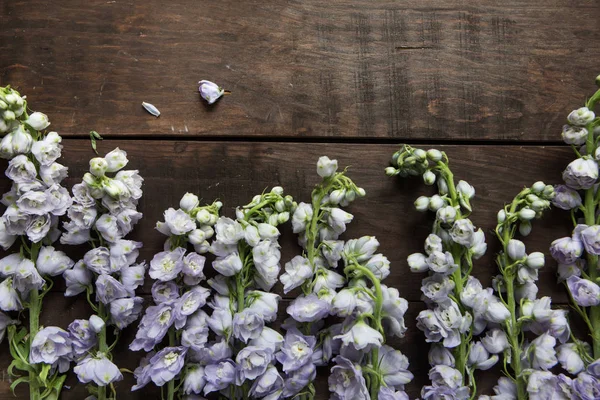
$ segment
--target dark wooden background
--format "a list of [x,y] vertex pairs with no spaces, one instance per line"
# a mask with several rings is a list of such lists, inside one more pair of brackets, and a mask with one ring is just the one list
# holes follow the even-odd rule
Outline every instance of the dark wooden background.
[[[340,1],[224,0],[216,2],[192,0],[167,2],[156,0],[76,1],[0,0],[0,85],[10,84],[27,96],[31,108],[49,114],[53,128],[66,138],[63,163],[70,167],[69,187],[80,179],[93,155],[87,136],[92,128],[108,139],[97,145],[102,153],[117,146],[129,152],[130,167],[139,169],[145,180],[141,209],[145,216],[133,236],[145,242],[142,257],[148,260],[162,247],[162,236],[152,228],[165,208],[176,205],[186,191],[197,193],[205,200],[222,199],[227,215],[267,187],[281,185],[298,200],[307,200],[316,181],[315,163],[320,154],[339,159],[340,165],[352,165],[349,174],[368,194],[348,209],[356,216],[345,238],[376,234],[393,267],[386,284],[394,286],[410,301],[405,339],[392,341],[409,356],[415,379],[407,388],[413,399],[427,379],[426,344],[413,319],[423,307],[420,301],[420,275],[409,273],[405,257],[421,249],[432,216],[415,212],[411,204],[417,196],[431,192],[419,182],[385,178],[382,171],[399,143],[439,147],[449,153],[457,179],[465,179],[477,188],[473,221],[489,234],[494,226],[496,211],[524,186],[540,179],[555,184],[572,155],[560,142],[560,130],[567,113],[594,91],[600,40],[600,4],[593,0],[504,1],[480,0],[346,0]],[[66,326],[71,320],[91,314],[83,299],[64,299],[58,285],[44,303],[43,323]],[[530,250],[546,251],[551,240],[570,232],[567,215],[554,211],[535,224],[533,236],[527,240]],[[210,108],[199,99],[196,81],[209,78],[233,92]],[[555,283],[553,261],[541,273],[541,292],[564,304],[566,294]],[[135,331],[128,329],[115,354],[119,366],[134,369],[141,355],[126,351]],[[488,255],[477,262],[474,273],[488,284],[495,270],[492,257],[498,248],[490,233]],[[8,352],[4,343],[0,349],[0,399],[9,399]],[[118,384],[119,399],[159,398],[158,391],[148,388],[130,395],[131,376]],[[85,389],[71,376],[63,399],[84,399]],[[284,233],[283,263],[297,252],[291,232]],[[477,374],[483,392],[490,393],[496,373]],[[163,112],[159,119],[146,114],[140,102],[151,102]],[[319,400],[329,397],[325,387],[320,386]],[[8,189],[9,182],[4,178],[1,189]],[[17,398],[28,397],[22,387]],[[328,372],[320,371],[320,383]]]

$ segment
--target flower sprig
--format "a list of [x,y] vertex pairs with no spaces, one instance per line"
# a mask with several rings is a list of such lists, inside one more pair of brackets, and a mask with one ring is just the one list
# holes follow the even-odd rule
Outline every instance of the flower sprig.
[[[201,207],[197,195],[187,193],[182,198],[178,209],[170,208],[163,213],[166,220],[157,222],[156,229],[167,237],[164,251],[156,254],[151,261],[149,271],[150,277],[156,280],[152,287],[152,295],[155,305],[147,308],[141,321],[135,339],[129,347],[134,351],[144,350],[148,353],[134,373],[137,383],[131,390],[137,390],[152,382],[162,390],[166,385],[166,397],[163,390],[163,398],[174,400],[178,393],[183,394],[199,393],[204,385],[204,369],[198,362],[206,356],[205,345],[208,340],[207,315],[201,308],[205,305],[211,291],[199,284],[206,279],[204,274],[205,256],[209,249],[208,241],[214,234],[214,226],[217,221],[222,204],[219,200]],[[228,349],[218,344],[211,351],[220,354]],[[164,347],[162,341],[167,336],[169,341]],[[194,251],[188,251],[189,246],[194,247]]]
[[476,228],[468,217],[472,211],[471,200],[475,194],[475,189],[465,181],[461,180],[456,184],[445,153],[436,149],[424,150],[405,145],[392,156],[392,165],[384,170],[388,176],[421,176],[426,185],[437,185],[438,193],[430,197],[420,196],[414,203],[418,211],[433,211],[436,216],[432,230],[425,242],[425,253],[416,253],[409,256],[407,261],[412,272],[428,272],[421,289],[428,309],[421,312],[417,318],[417,327],[423,331],[428,342],[436,343],[430,348],[429,359],[432,368],[429,375],[433,385],[423,387],[422,397],[451,396],[458,398],[474,397],[476,389],[475,369],[487,370],[497,362],[498,357],[488,351],[479,343],[473,343],[472,336],[481,334],[489,324],[498,324],[508,317],[508,312],[491,290],[482,292],[482,296],[471,300],[464,297],[470,285],[482,285],[472,276],[473,262],[484,254],[487,248],[483,231]]
[[[46,115],[39,112],[28,114],[26,98],[10,87],[2,87],[0,91],[0,133],[4,135],[0,143],[0,157],[9,160],[6,175],[13,183],[10,191],[2,195],[2,204],[7,207],[0,220],[0,244],[5,251],[17,243],[20,248],[18,252],[9,255],[0,260],[0,309],[4,312],[17,312],[29,311],[28,322],[18,327],[19,320],[0,312],[0,338],[8,331],[9,349],[13,359],[8,369],[9,375],[17,377],[11,385],[12,391],[18,384],[25,383],[29,384],[30,399],[58,398],[70,363],[70,345],[67,332],[57,327],[40,327],[39,320],[43,299],[53,286],[51,278],[72,267],[73,261],[62,252],[56,251],[52,245],[60,235],[58,228],[59,217],[65,214],[72,202],[68,192],[60,183],[67,175],[67,168],[57,162],[61,155],[61,137],[55,132],[44,132],[50,124]],[[27,374],[22,376],[17,375],[17,370]],[[55,347],[53,343],[62,343]]]
[[332,313],[333,303],[337,290],[345,285],[344,275],[334,271],[342,257],[344,242],[338,239],[341,234],[345,232],[347,224],[353,219],[353,215],[341,209],[357,198],[365,195],[365,190],[359,187],[346,175],[346,171],[337,172],[338,166],[337,160],[332,160],[324,156],[317,161],[317,172],[323,181],[315,187],[311,195],[311,203],[300,202],[292,217],[293,232],[299,235],[298,241],[303,249],[302,255],[298,255],[285,264],[285,271],[280,278],[286,294],[300,286],[302,293],[287,307],[287,312],[290,317],[283,326],[288,330],[284,347],[292,349],[299,347],[303,349],[303,353],[289,351],[285,359],[290,358],[295,362],[281,361],[286,375],[283,398],[296,397],[303,399],[314,399],[315,389],[312,383],[316,374],[316,366],[327,365],[333,355],[332,349],[333,337],[340,333],[341,325],[336,324],[324,329],[324,318]]
[[[61,237],[61,244],[77,245],[87,242],[92,248],[74,266],[63,273],[66,283],[65,296],[75,296],[85,292],[87,300],[94,313],[89,319],[77,319],[68,326],[69,340],[72,350],[71,359],[77,363],[73,370],[81,383],[89,383],[87,390],[99,400],[116,399],[114,383],[123,379],[120,369],[113,362],[111,352],[118,342],[121,331],[138,319],[142,309],[143,299],[135,295],[135,290],[143,284],[146,267],[145,263],[136,263],[142,243],[124,239],[133,229],[135,225],[143,216],[136,208],[142,194],[142,179],[137,170],[122,170],[129,162],[126,152],[116,148],[104,157],[97,157],[90,160],[90,171],[84,175],[82,182],[72,188],[74,201],[67,211],[69,220],[63,224],[66,230]],[[109,396],[107,388],[112,389]]]
[[[600,128],[600,120],[595,113],[600,96],[599,89],[586,101],[584,106],[572,111],[568,116],[562,131],[562,139],[573,148],[576,159],[569,163],[562,174],[564,184],[556,186],[553,206],[570,212],[574,228],[571,236],[563,237],[552,242],[550,250],[552,256],[558,264],[558,281],[564,283],[569,294],[572,307],[585,324],[589,334],[582,340],[572,336],[572,342],[562,346],[558,355],[559,361],[567,371],[576,376],[571,385],[573,395],[583,399],[600,397],[600,285],[600,268],[598,264],[600,252],[600,220],[598,216],[600,200],[598,188],[600,149],[598,132]],[[596,84],[600,86],[600,78],[596,78]]]

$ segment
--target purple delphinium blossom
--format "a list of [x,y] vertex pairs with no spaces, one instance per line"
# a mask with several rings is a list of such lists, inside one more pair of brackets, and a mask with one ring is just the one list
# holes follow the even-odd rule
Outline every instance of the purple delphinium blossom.
[[206,300],[210,294],[210,290],[199,286],[197,286],[182,295],[177,301],[174,308],[175,318],[175,329],[181,329],[185,324],[188,316],[192,314],[201,307],[202,307],[206,304]]
[[92,381],[99,386],[106,386],[114,382],[122,380],[123,376],[118,367],[102,353],[98,352],[95,356],[89,356],[80,361],[73,369],[80,382],[87,383]]
[[123,329],[139,318],[139,316],[143,308],[143,299],[140,297],[127,298],[117,299],[110,303],[110,310],[111,320],[119,329]]
[[186,251],[184,248],[179,247],[174,250],[157,253],[150,262],[149,274],[151,278],[164,282],[172,280],[183,270],[183,258]]
[[209,333],[208,326],[197,326],[193,327],[186,327],[186,329],[182,331],[181,340],[181,344],[186,347],[190,348],[195,351],[199,351],[203,349],[205,344],[208,342],[208,337]]
[[568,187],[577,190],[585,189],[586,190],[592,187],[597,182],[599,170],[597,162],[590,157],[583,157],[575,160],[570,163],[563,172],[562,177]]
[[586,251],[591,254],[596,255],[600,255],[600,225],[593,225],[587,227],[579,232],[579,237],[583,244]]
[[224,389],[232,383],[234,382],[236,375],[236,368],[235,364],[232,360],[226,359],[214,364],[210,364],[205,367],[205,374],[207,381],[203,391],[205,395],[212,392]]
[[341,356],[336,356],[334,359],[335,365],[331,369],[331,374],[328,379],[329,385],[329,390],[333,393],[332,398],[339,400],[366,400],[370,398],[362,372],[359,366],[353,363],[349,360]]
[[383,380],[387,385],[392,387],[401,388],[406,384],[410,382],[414,377],[412,373],[408,371],[409,362],[407,357],[399,351],[387,345],[383,345],[379,351],[379,370],[382,374]]
[[193,394],[200,394],[206,383],[205,369],[204,366],[196,364],[187,364],[186,367],[186,372],[185,377],[183,381],[183,392],[188,395]]
[[308,383],[313,381],[316,377],[316,369],[315,365],[311,363],[307,363],[299,369],[294,371],[290,374],[288,376],[284,383],[283,397],[285,398],[292,397],[302,390]]
[[437,400],[441,399],[446,400],[462,400],[469,399],[470,395],[468,387],[451,388],[446,386],[437,386],[423,386],[421,393],[421,398],[424,400]]
[[87,269],[82,259],[76,263],[72,269],[66,270],[63,274],[67,287],[65,292],[65,296],[74,296],[81,293],[85,291],[87,287],[91,284],[92,279],[92,275],[91,271]]
[[595,306],[600,304],[600,287],[592,281],[575,276],[572,276],[567,279],[567,285],[574,301],[580,306],[585,307]]
[[284,383],[283,379],[278,372],[276,367],[270,364],[262,375],[255,380],[250,390],[249,394],[254,397],[258,398],[263,397],[280,390],[283,388]]
[[148,352],[151,351],[156,344],[160,343],[166,334],[169,328],[174,323],[174,314],[173,309],[170,305],[165,304],[157,306],[149,306],[140,323],[135,339],[129,347],[131,350],[136,351],[143,349]]
[[153,299],[156,304],[166,303],[170,303],[179,298],[179,288],[175,281],[170,281],[166,282],[156,281],[153,285],[151,291]]
[[0,309],[4,311],[17,311],[22,309],[22,304],[19,296],[13,285],[13,278],[10,277],[3,280],[0,284]]
[[121,282],[109,275],[103,274],[97,277],[97,279],[95,283],[96,287],[96,300],[106,305],[107,305],[117,299],[126,297],[128,296],[128,292]]
[[384,340],[382,334],[376,330],[372,328],[362,320],[359,320],[352,325],[346,332],[334,337],[334,339],[340,339],[344,346],[351,346],[357,350],[370,351],[371,348],[381,346]]
[[422,284],[421,290],[426,298],[432,301],[437,301],[446,299],[453,290],[455,285],[453,281],[448,277],[441,274],[434,274],[433,276],[423,279]]
[[56,276],[73,267],[74,263],[64,252],[57,251],[51,246],[43,246],[40,250],[36,263],[36,267],[41,275]]
[[565,185],[558,185],[554,188],[555,190],[555,196],[552,201],[553,205],[564,210],[570,210],[578,207],[582,205],[582,201],[581,197],[577,191],[570,188]]
[[590,374],[585,372],[581,372],[574,381],[573,379],[572,386],[573,390],[574,400],[595,400],[600,398],[600,382],[597,378]]
[[162,386],[176,377],[184,366],[185,355],[188,350],[184,347],[166,347],[154,355],[149,361],[150,375],[152,381],[158,386]]
[[74,355],[81,356],[88,352],[93,347],[97,344],[98,339],[96,334],[90,325],[89,320],[81,319],[75,319],[68,327]]
[[563,264],[571,264],[577,261],[578,258],[582,256],[584,248],[584,246],[581,240],[570,238],[572,237],[564,237],[553,241],[550,248],[550,252],[552,256],[558,263]]
[[402,391],[395,391],[392,389],[388,387],[382,386],[379,391],[378,396],[378,400],[409,400],[409,398],[406,392]]
[[238,368],[239,379],[242,382],[246,380],[254,380],[265,372],[273,357],[273,353],[268,349],[249,345],[240,350],[236,357],[236,361]]
[[249,309],[246,309],[241,312],[235,314],[233,318],[233,333],[236,338],[246,343],[251,339],[257,338],[261,333],[264,326],[264,321],[261,315],[254,311]]
[[297,297],[287,308],[287,313],[295,320],[299,322],[313,322],[322,319],[328,315],[330,310],[330,304],[326,301],[321,299],[316,295],[311,293],[307,296],[302,295]]
[[60,328],[51,326],[44,328],[37,333],[32,342],[30,350],[29,361],[34,364],[43,363],[53,365],[57,362],[59,371],[62,373],[67,371],[70,362],[69,358],[72,352],[72,344],[70,336],[68,332]]
[[286,332],[285,339],[280,351],[275,354],[276,359],[282,364],[283,371],[287,373],[297,370],[307,363],[311,361],[316,342],[316,338],[313,336],[306,336],[302,334],[295,328],[291,328]]
[[98,247],[88,251],[84,256],[83,260],[86,267],[94,272],[98,274],[107,274],[111,273],[110,264],[110,252],[108,248],[104,247]]

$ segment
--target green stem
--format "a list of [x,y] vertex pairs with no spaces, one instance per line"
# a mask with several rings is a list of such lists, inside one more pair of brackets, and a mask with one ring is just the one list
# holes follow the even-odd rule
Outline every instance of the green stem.
[[[592,306],[590,309],[590,318],[592,329],[591,333],[593,344],[593,354],[595,359],[600,358],[600,306]],[[595,225],[595,219],[596,203],[594,197],[594,189],[588,189],[585,193],[585,221],[587,225]],[[599,276],[598,271],[598,256],[588,253],[586,254],[589,278],[594,283]]]
[[[39,331],[39,319],[41,311],[42,299],[37,289],[29,291],[29,339],[31,343]],[[40,387],[39,376],[37,372],[37,367],[34,371],[29,371],[30,398],[32,400],[37,400],[41,399],[41,393],[42,387]],[[30,261],[36,262],[41,244],[37,243],[32,243],[30,250]]]
[[[174,379],[168,382],[168,386],[167,399],[170,400],[174,400],[175,396],[175,381]],[[168,332],[169,342],[169,346],[174,347],[176,344],[175,331],[173,327],[171,327]]]
[[[98,333],[98,348],[99,352],[106,354],[108,349],[107,342],[106,323]],[[107,400],[107,393],[106,386],[98,386],[98,393],[97,400]],[[105,306],[102,302],[98,302],[98,315],[102,320],[106,320],[106,310]]]
[[[505,268],[501,268],[504,272],[504,277],[506,288],[507,305],[510,313],[510,319],[506,325],[507,336],[511,347],[512,355],[510,364],[514,372],[514,376],[517,389],[517,399],[522,400],[527,398],[526,386],[522,375],[521,354],[521,347],[519,329],[517,322],[517,314],[515,293],[514,284],[515,275],[514,268],[507,272]],[[500,259],[504,267],[510,264],[507,251],[508,243],[510,240],[511,231],[508,226],[504,226],[502,234],[503,253]],[[511,205],[509,214],[514,214],[518,205],[518,195]]]

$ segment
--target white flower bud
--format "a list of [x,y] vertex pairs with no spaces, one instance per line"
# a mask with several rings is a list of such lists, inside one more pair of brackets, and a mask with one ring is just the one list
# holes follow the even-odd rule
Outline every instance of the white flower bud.
[[429,199],[429,209],[432,211],[436,212],[437,210],[445,205],[445,201],[439,195],[435,195],[430,198]]
[[413,154],[418,160],[422,161],[426,159],[427,157],[427,152],[421,149],[415,149]]
[[521,209],[518,215],[520,220],[527,221],[534,219],[536,215],[536,212],[533,210],[529,208],[525,207],[526,208]]
[[180,201],[180,208],[188,213],[199,205],[199,197],[194,194],[190,193],[186,193],[182,198]]
[[584,127],[576,127],[568,125],[564,125],[561,136],[564,142],[568,144],[575,145],[579,146],[585,144],[587,139],[588,133],[587,129]]
[[349,203],[355,200],[356,198],[356,192],[352,190],[348,190],[350,191],[346,191],[345,200],[345,201]]
[[424,254],[420,253],[415,253],[410,255],[407,259],[408,264],[410,268],[411,272],[423,272],[428,271],[429,267],[427,263],[427,258]]
[[467,183],[466,181],[460,180],[456,188],[458,192],[468,199],[472,199],[475,195],[475,191],[474,187]]
[[532,226],[530,222],[528,221],[522,221],[519,225],[519,233],[523,236],[527,236],[531,233],[532,229]]
[[282,199],[283,200],[279,200],[275,203],[274,207],[277,212],[284,212],[286,207],[285,201]]
[[532,186],[532,188],[533,192],[539,194],[543,192],[546,186],[544,182],[540,181],[536,181]]
[[329,199],[332,204],[339,204],[345,197],[346,191],[343,189],[336,189],[330,193]]
[[10,110],[7,110],[3,112],[2,117],[5,121],[14,121],[16,117],[14,112]]
[[438,210],[436,216],[440,223],[450,225],[454,223],[457,213],[456,209],[454,207],[450,206],[446,206],[439,209]]
[[385,170],[385,174],[390,177],[393,176],[397,175],[399,171],[396,168],[392,167],[386,167]]
[[28,118],[25,122],[34,129],[38,131],[40,131],[46,129],[50,124],[47,115],[44,114],[40,112],[33,112]]
[[594,157],[596,160],[600,160],[600,147],[599,147],[595,150]]
[[571,112],[567,118],[572,125],[582,126],[586,125],[594,120],[595,116],[594,112],[590,110],[586,107],[582,107],[578,109]]
[[283,195],[284,191],[283,187],[279,186],[276,186],[271,189],[271,193],[272,193],[276,194],[280,196]]
[[423,180],[426,185],[432,185],[435,183],[436,179],[436,175],[432,172],[428,170],[423,175]]
[[538,269],[543,267],[545,263],[545,257],[543,253],[539,252],[533,252],[527,256],[526,263],[529,268],[534,269]]
[[357,187],[356,194],[360,197],[364,197],[366,195],[366,191],[363,188],[359,187],[358,189]]
[[330,160],[327,156],[323,156],[319,158],[317,165],[317,171],[318,175],[324,178],[330,177],[336,173],[338,166],[337,160]]
[[120,148],[116,148],[110,152],[104,157],[108,165],[107,172],[116,172],[123,168],[127,165],[128,161],[126,152],[119,149]]
[[509,257],[513,260],[519,260],[523,259],[526,255],[526,250],[525,245],[521,240],[511,239],[507,246],[507,252]]
[[429,206],[430,200],[428,197],[424,196],[420,196],[415,200],[414,204],[417,211],[419,211],[423,212],[427,210]]
[[206,235],[204,231],[200,229],[195,229],[188,233],[188,240],[191,244],[195,245],[203,243],[206,239]]
[[105,176],[105,172],[107,171],[108,165],[108,164],[104,158],[99,157],[95,157],[95,158],[90,159],[89,164],[90,168],[90,172],[95,176],[97,177],[101,177]]
[[94,332],[98,333],[102,330],[105,325],[105,323],[103,319],[96,315],[91,315],[89,319],[89,322],[90,326]]
[[440,195],[447,195],[449,191],[448,186],[446,181],[443,177],[439,177],[437,180],[438,187],[438,191]]
[[214,230],[211,226],[205,225],[203,226],[201,226],[200,229],[205,233],[205,237],[207,240],[211,238],[214,234]]
[[432,161],[436,162],[441,161],[443,157],[442,152],[436,149],[431,149],[427,151],[427,157]]
[[90,173],[85,173],[83,177],[83,182],[90,187],[94,187],[97,185],[97,181],[95,177]]
[[33,137],[24,129],[23,125],[19,125],[17,129],[11,133],[12,137],[12,147],[15,154],[23,154],[27,153],[31,150],[33,142]]
[[499,224],[503,223],[506,219],[506,214],[505,210],[500,210],[497,215],[497,221]]
[[277,220],[278,224],[282,224],[288,221],[290,217],[290,216],[289,212],[285,211],[286,212],[279,213],[277,217]]
[[211,221],[211,214],[208,210],[204,209],[201,210],[200,209],[196,215],[196,219],[199,223],[204,224],[209,224]]

